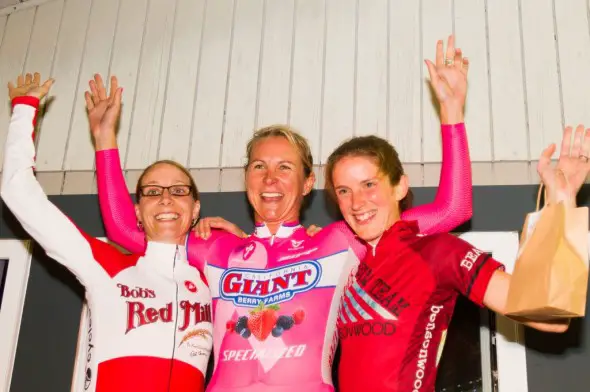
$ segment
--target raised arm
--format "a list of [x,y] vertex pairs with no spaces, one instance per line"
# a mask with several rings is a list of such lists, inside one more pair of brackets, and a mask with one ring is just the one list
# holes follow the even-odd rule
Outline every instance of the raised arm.
[[[555,169],[551,163],[551,158],[557,147],[552,143],[541,155],[537,168],[539,174],[547,189],[547,193],[550,197],[548,203],[565,202],[571,206],[575,206],[575,197],[590,172],[590,163],[588,157],[590,153],[590,129],[585,129],[583,125],[579,125],[576,129],[573,139],[573,145],[571,141],[573,131],[571,126],[565,128],[561,146],[559,159]],[[491,279],[484,297],[484,304],[491,309],[501,314],[505,314],[505,309],[510,283],[511,275],[498,270]],[[515,319],[531,327],[548,332],[564,332],[568,327],[570,319],[564,319],[553,322],[543,322],[529,321],[522,319]],[[567,179],[567,182],[562,181],[562,177],[556,175],[556,169],[560,170]]]
[[[122,91],[115,76],[111,77],[110,95],[108,95],[101,76],[97,74],[89,83],[90,90],[85,93],[90,126],[96,153],[96,165],[97,183],[99,202],[107,237],[124,248],[134,253],[142,253],[145,249],[146,243],[145,234],[138,226],[133,202],[128,192],[122,170],[116,136],[116,125],[119,119],[121,106]],[[191,236],[187,240],[188,260],[200,269],[204,262],[209,245],[213,240],[207,241]]]
[[34,129],[34,123],[40,100],[47,92],[54,81],[50,80],[39,86],[40,75],[36,74],[34,79],[28,74],[26,79],[19,78],[17,86],[9,85],[10,95],[12,99],[13,112],[10,123],[5,148],[3,172],[0,194],[5,203],[23,227],[44,249],[48,255],[68,268],[85,284],[96,277],[102,268],[94,261],[91,243],[98,241],[84,234],[54,205],[49,201],[33,173],[35,150],[31,135]]
[[95,75],[94,80],[89,81],[90,91],[85,93],[89,122],[96,153],[96,167],[98,196],[102,216],[108,238],[133,253],[141,253],[145,250],[146,242],[144,232],[138,229],[133,202],[127,190],[121,167],[116,137],[116,125],[120,117],[122,89],[118,87],[116,76],[111,78],[110,96],[106,94],[106,89],[100,75]]
[[446,59],[443,56],[443,45],[442,41],[437,42],[436,59],[436,65],[426,59],[426,64],[429,71],[432,88],[440,104],[442,143],[442,165],[439,186],[433,203],[416,207],[404,212],[401,218],[407,220],[417,220],[422,233],[430,234],[440,232],[447,232],[471,218],[472,214],[472,195],[471,166],[466,132],[464,124],[463,110],[466,99],[468,62],[467,58],[463,58],[461,50],[454,47],[454,37],[450,36],[448,41]]

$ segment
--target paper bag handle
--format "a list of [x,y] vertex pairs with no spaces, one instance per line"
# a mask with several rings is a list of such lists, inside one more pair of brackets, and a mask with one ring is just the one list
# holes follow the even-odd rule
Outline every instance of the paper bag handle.
[[[536,211],[539,211],[541,196],[541,191],[544,190],[544,201],[543,206],[546,205],[547,197],[547,190],[544,183],[541,180],[538,191],[536,207]],[[560,169],[555,169],[556,172],[561,173],[566,183],[566,185],[569,189],[569,181],[566,176],[564,172]]]

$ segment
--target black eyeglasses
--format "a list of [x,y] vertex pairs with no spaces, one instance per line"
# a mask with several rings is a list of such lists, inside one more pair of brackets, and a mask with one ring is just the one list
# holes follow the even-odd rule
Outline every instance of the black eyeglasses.
[[174,185],[166,187],[157,185],[146,185],[140,187],[140,193],[142,197],[161,197],[166,189],[168,191],[169,195],[175,197],[180,197],[189,196],[192,191],[192,187],[189,185],[183,185]]

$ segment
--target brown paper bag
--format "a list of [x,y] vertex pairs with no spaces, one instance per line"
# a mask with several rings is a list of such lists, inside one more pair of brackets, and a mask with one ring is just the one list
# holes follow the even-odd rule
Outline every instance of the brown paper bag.
[[588,277],[588,207],[570,208],[562,202],[546,205],[539,211],[542,183],[539,188],[536,212],[528,214],[524,225],[518,254],[510,284],[506,308],[507,315],[539,321],[560,318],[583,317],[585,313]]

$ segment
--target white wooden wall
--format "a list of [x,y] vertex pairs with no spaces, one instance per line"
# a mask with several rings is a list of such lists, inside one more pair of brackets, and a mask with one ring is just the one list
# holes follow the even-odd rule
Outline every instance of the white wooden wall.
[[[93,73],[116,74],[124,88],[124,109],[118,138],[128,182],[133,185],[141,169],[156,159],[172,158],[193,169],[200,187],[206,191],[242,189],[242,169],[246,142],[255,128],[274,123],[289,123],[301,131],[310,141],[316,163],[321,165],[338,142],[354,135],[377,133],[395,144],[407,167],[413,186],[437,185],[441,158],[438,120],[432,101],[423,58],[433,58],[436,40],[455,32],[460,46],[471,62],[466,116],[475,184],[523,184],[536,182],[534,160],[546,144],[559,141],[562,124],[590,123],[590,46],[589,5],[587,0],[33,0],[0,11],[0,86],[4,86],[19,73],[37,71],[57,78],[52,93],[54,98],[42,120],[37,165],[40,180],[49,193],[91,193],[95,191],[93,150],[89,137],[83,94]],[[2,155],[10,109],[6,100],[0,108],[0,151]],[[324,184],[320,165],[318,185]]]

